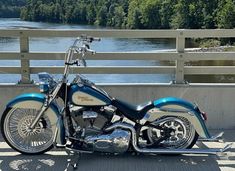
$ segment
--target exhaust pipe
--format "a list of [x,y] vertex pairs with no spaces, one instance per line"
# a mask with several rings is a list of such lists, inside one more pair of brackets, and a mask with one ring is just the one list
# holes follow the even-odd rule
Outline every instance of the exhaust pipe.
[[210,154],[217,155],[222,153],[225,152],[232,147],[232,143],[230,144],[229,144],[222,149],[218,148],[202,149],[155,149],[139,148],[137,145],[137,140],[136,131],[131,125],[124,123],[117,123],[113,125],[107,128],[106,127],[106,131],[110,131],[115,129],[118,128],[126,129],[131,131],[132,135],[132,144],[135,151],[142,153],[147,153],[164,154]]
[[201,138],[197,140],[199,141],[214,142],[221,142],[222,143],[223,142],[223,138],[222,137],[224,133],[225,132],[221,132],[215,135],[210,138]]

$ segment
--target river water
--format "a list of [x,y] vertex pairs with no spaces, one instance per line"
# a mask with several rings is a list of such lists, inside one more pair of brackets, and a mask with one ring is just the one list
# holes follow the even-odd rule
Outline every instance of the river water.
[[[103,52],[148,51],[175,50],[175,40],[169,39],[131,39],[103,38],[101,42],[94,42],[91,47],[94,50],[98,52]],[[174,75],[166,74],[85,74],[90,80],[99,83],[167,83],[174,80]],[[0,29],[102,29],[105,27],[101,27],[86,25],[58,24],[53,23],[33,22],[23,21],[16,18],[0,18]],[[54,38],[30,38],[30,52],[65,52],[73,42],[75,38],[63,38],[58,37]],[[173,63],[165,62],[160,62],[156,60],[127,60],[123,61],[119,60],[113,61],[109,60],[99,61],[90,60],[86,63],[90,66],[148,66],[171,65]],[[222,75],[216,76],[202,75],[200,76],[185,76],[186,80],[190,82],[228,82],[232,83],[235,82],[235,77],[231,75]],[[20,50],[18,38],[11,37],[6,38],[0,37],[0,51],[14,51],[19,52]],[[47,60],[40,61],[30,60],[30,66],[63,66],[64,61],[58,60],[53,61]],[[17,83],[20,79],[20,75],[14,74],[15,75],[4,73],[0,71],[0,83]],[[0,60],[0,66],[20,66],[20,60]],[[206,61],[204,62],[197,62],[196,65],[226,65],[221,61],[216,61],[212,62]],[[38,81],[37,75],[31,75],[32,80]],[[62,76],[60,75],[53,75],[58,79]],[[189,47],[189,42],[186,42],[186,46]],[[75,76],[71,74],[70,80]],[[189,65],[193,65],[196,63],[189,63]]]
[[[160,50],[175,49],[175,41],[168,39],[124,39],[104,38],[101,42],[93,43],[91,48],[98,52],[108,52],[131,51],[147,51]],[[147,75],[141,74],[87,74],[86,75],[89,79],[95,82],[104,83],[144,83],[169,82],[173,79],[173,75],[165,74],[149,74]],[[37,22],[33,22],[23,21],[19,19],[12,18],[10,19],[0,18],[0,29],[25,29],[29,28],[36,29],[102,29],[102,27],[99,27],[87,25],[76,25],[60,24]],[[31,52],[41,51],[46,52],[65,52],[69,46],[73,42],[74,38],[30,38],[30,48],[29,46]],[[104,61],[93,61],[92,60],[88,61],[88,66],[153,66],[160,65],[158,61],[141,60],[117,61],[106,60]],[[19,38],[0,38],[0,51],[15,51],[19,52]],[[64,61],[49,61],[45,59],[45,61],[30,61],[30,66],[62,66]],[[0,82],[16,82],[20,79],[20,75],[12,75],[4,73],[5,74],[0,74]],[[9,61],[0,61],[0,66],[20,66],[20,61]],[[37,80],[37,76],[32,75],[32,80]],[[61,75],[55,75],[58,79]]]
[[[151,51],[162,50],[175,49],[175,41],[168,39],[125,39],[103,38],[101,42],[96,42],[92,44],[91,48],[99,52],[109,52],[132,51]],[[89,79],[95,82],[104,83],[149,83],[170,82],[174,77],[173,75],[165,74],[98,74],[85,74]],[[101,27],[86,25],[56,24],[52,23],[34,22],[23,21],[19,19],[0,18],[0,29],[68,29],[103,29]],[[29,46],[31,52],[41,51],[46,52],[65,52],[72,42],[73,42],[74,38],[30,38],[30,48]],[[89,66],[151,66],[162,65],[157,61],[151,60],[139,60],[117,61],[106,60],[104,61],[94,61],[91,60],[87,62]],[[13,37],[9,38],[5,38],[1,37],[0,40],[0,51],[15,51],[19,52],[19,39]],[[31,66],[63,66],[63,61],[51,61],[47,60],[43,61],[33,61],[29,61]],[[6,73],[2,74],[1,72],[0,77],[0,82],[16,82],[20,79],[20,75],[11,75]],[[12,61],[8,60],[0,61],[0,66],[20,66],[20,61],[16,60]],[[37,80],[37,76],[32,75],[32,80]],[[58,79],[61,75],[55,75]]]

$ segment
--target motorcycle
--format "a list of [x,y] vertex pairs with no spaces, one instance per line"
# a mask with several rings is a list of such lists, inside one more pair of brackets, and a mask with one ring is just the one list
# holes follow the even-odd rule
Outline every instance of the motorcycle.
[[112,97],[106,92],[87,79],[82,75],[78,74],[72,82],[68,83],[69,72],[72,65],[86,66],[86,54],[96,54],[90,47],[91,43],[100,39],[83,35],[75,40],[73,44],[68,50],[65,56],[65,66],[63,76],[61,80],[57,81],[49,73],[38,73],[39,79],[40,93],[30,93],[19,95],[7,104],[1,119],[1,131],[5,140],[12,148],[21,153],[26,154],[41,154],[48,151],[54,147],[63,148],[80,153],[102,152],[107,153],[122,153],[129,152],[163,154],[216,154],[227,151],[231,147],[231,143],[222,149],[209,149],[192,148],[197,141],[217,141],[221,138],[222,133],[215,136],[210,135],[205,124],[207,117],[206,113],[201,111],[197,105],[182,99],[173,97],[167,97],[148,102],[138,105],[133,105],[118,99]]

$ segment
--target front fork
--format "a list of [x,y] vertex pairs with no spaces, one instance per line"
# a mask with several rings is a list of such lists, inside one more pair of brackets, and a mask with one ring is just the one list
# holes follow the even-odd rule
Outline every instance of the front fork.
[[68,131],[68,136],[67,134],[68,137],[73,136],[75,131],[73,125],[70,113],[69,106],[66,106],[65,111],[65,117],[66,127],[68,128],[66,128]]
[[33,121],[29,127],[29,129],[34,129],[40,119],[43,115],[45,111],[49,108],[50,105],[56,97],[62,86],[62,83],[59,83],[55,89],[51,94],[47,95],[44,103],[40,111],[37,115],[35,119]]

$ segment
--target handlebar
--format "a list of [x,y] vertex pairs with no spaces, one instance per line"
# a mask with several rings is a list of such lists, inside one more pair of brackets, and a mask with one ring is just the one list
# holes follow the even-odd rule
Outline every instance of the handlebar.
[[[90,49],[90,45],[88,45],[94,41],[101,41],[101,39],[96,37],[86,36],[87,35],[83,35],[79,37],[78,37],[74,43],[75,47],[77,47],[76,50],[78,53],[82,53],[84,55],[85,53],[94,54],[95,54],[95,51]],[[80,46],[76,46],[76,45],[78,41],[82,44]]]
[[96,37],[86,36],[87,35],[83,35],[77,38],[80,39],[78,40],[84,41],[88,43],[92,43],[94,41],[101,41],[101,39]]
[[[68,55],[65,63],[67,66],[70,65],[77,65],[81,64],[85,66],[86,66],[85,55],[87,53],[92,55],[96,53],[95,51],[90,49],[90,44],[94,41],[101,41],[101,39],[100,38],[92,37],[84,35],[83,35],[79,37],[74,41],[74,42],[72,46],[70,47],[68,51]],[[75,52],[82,55],[77,60],[73,61],[72,62],[72,57],[74,53]]]

